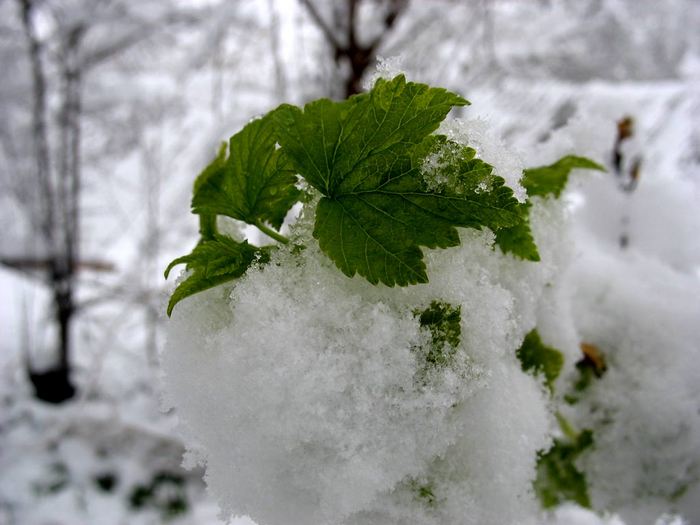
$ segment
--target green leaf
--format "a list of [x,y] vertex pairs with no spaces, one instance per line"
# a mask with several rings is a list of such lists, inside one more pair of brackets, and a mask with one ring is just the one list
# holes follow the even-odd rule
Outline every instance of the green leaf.
[[460,343],[461,337],[461,306],[455,306],[439,301],[433,301],[427,309],[415,312],[421,327],[428,329],[431,336],[431,344],[426,356],[426,362],[438,366],[445,365],[449,363]]
[[376,186],[382,174],[376,168],[388,164],[413,146],[421,143],[426,136],[435,131],[452,107],[469,104],[465,99],[444,89],[406,81],[402,74],[389,81],[380,78],[369,93],[357,95],[343,102],[333,102],[325,98],[308,104],[302,110],[292,105],[283,105],[275,111],[280,143],[296,169],[311,185],[328,197],[355,189],[358,183],[364,182],[366,187]]
[[531,231],[529,216],[530,202],[520,204],[518,208],[521,219],[519,223],[514,226],[503,228],[495,232],[495,242],[501,249],[504,253],[510,253],[522,259],[535,262],[540,261],[540,256]]
[[211,239],[202,240],[189,255],[180,257],[171,262],[165,270],[166,280],[172,268],[180,264],[186,264],[186,269],[191,270],[191,274],[177,286],[170,299],[167,310],[169,317],[175,305],[186,297],[242,276],[251,265],[257,261],[264,262],[269,256],[268,250],[259,248],[249,245],[247,241],[238,242],[225,235],[215,233]]
[[521,346],[517,351],[516,354],[521,363],[523,371],[528,372],[536,376],[540,375],[544,376],[546,386],[552,393],[554,388],[554,383],[559,375],[563,366],[563,356],[560,351],[543,344],[537,330],[533,329],[526,336]]
[[228,144],[229,155],[227,159],[225,144],[214,161],[195,181],[192,209],[194,213],[202,215],[224,215],[254,225],[258,223],[268,223],[278,230],[281,226],[286,214],[294,203],[299,200],[301,193],[295,186],[297,178],[287,158],[277,146],[274,117],[274,111],[249,123],[238,133],[232,136]]
[[544,509],[555,507],[567,501],[572,501],[583,507],[591,508],[586,475],[578,469],[575,462],[580,455],[594,444],[592,430],[583,430],[579,434],[554,440],[553,446],[546,452],[538,452],[537,473],[533,487]]
[[[522,184],[527,189],[528,197],[539,196],[545,197],[551,195],[559,197],[567,183],[569,174],[574,169],[595,169],[605,171],[603,167],[584,157],[568,156],[561,159],[552,165],[523,170]],[[496,231],[496,244],[505,253],[510,253],[522,259],[537,262],[541,259],[531,231],[529,215],[532,204],[529,200],[520,206],[521,221],[514,226]]]
[[413,493],[416,500],[422,504],[430,508],[435,507],[438,501],[435,495],[435,489],[432,482],[422,483],[415,479],[411,479],[408,483],[408,487]]
[[567,183],[570,172],[574,169],[590,169],[602,171],[606,171],[604,167],[589,159],[582,157],[569,155],[562,158],[553,164],[524,170],[521,183],[525,188],[529,197],[538,196],[547,196],[552,195],[558,198],[565,187]]
[[422,161],[405,157],[394,159],[391,165],[376,167],[381,178],[374,187],[366,185],[365,181],[358,181],[357,189],[322,198],[318,206],[315,227],[313,234],[322,249],[349,278],[358,273],[374,284],[381,282],[389,286],[397,284],[401,286],[428,281],[421,246],[432,248],[446,248],[459,245],[459,236],[455,226],[479,228],[486,226],[494,230],[516,224],[519,220],[516,201],[511,191],[500,177],[490,176],[490,191],[477,192],[475,182],[483,179],[483,170],[490,171],[490,166],[480,161],[472,162],[470,148],[464,148],[464,157],[449,169],[457,172],[463,185],[459,192],[449,187],[440,188],[428,186],[421,170]]
[[[323,100],[308,104],[303,110],[284,105],[275,112],[279,130],[279,142],[301,175],[324,195],[317,206],[314,236],[323,250],[349,278],[358,273],[374,284],[381,282],[389,286],[422,283],[428,280],[420,247],[443,248],[459,245],[459,237],[455,226],[479,228],[486,225],[494,230],[519,223],[517,202],[501,178],[491,175],[492,167],[474,157],[474,150],[450,143],[443,137],[430,136],[453,106],[467,104],[464,99],[443,89],[407,82],[402,75],[390,81],[379,80],[372,91],[339,103]],[[440,187],[427,181],[422,169],[426,157],[437,154],[445,147],[459,152],[440,170],[448,172],[460,185]],[[489,191],[480,191],[480,185],[487,182]]]

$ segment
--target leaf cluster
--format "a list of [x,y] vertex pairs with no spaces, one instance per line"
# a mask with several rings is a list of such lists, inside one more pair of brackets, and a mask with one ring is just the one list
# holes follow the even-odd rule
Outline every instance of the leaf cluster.
[[[557,419],[563,436],[555,439],[549,450],[538,451],[536,476],[533,482],[533,488],[544,509],[553,508],[567,501],[574,502],[586,508],[591,508],[586,475],[576,465],[577,459],[594,445],[593,432],[587,429],[577,432],[561,414],[557,413]],[[521,346],[516,352],[523,371],[544,379],[545,384],[553,396],[555,382],[561,372],[564,362],[563,354],[558,350],[543,343],[537,330],[533,329],[526,336]],[[593,377],[599,377],[605,372],[605,362],[597,348],[584,342],[581,346],[584,357],[575,365],[581,376],[573,388],[578,395],[588,387]],[[568,394],[562,397],[569,403],[574,403],[579,400],[576,395]]]
[[[496,244],[504,251],[526,260],[540,260],[529,226],[529,202],[519,203],[503,179],[493,172],[493,167],[476,157],[475,150],[434,133],[452,108],[469,104],[465,99],[444,89],[407,81],[402,74],[391,80],[378,79],[372,90],[341,102],[321,99],[300,107],[284,104],[246,126],[221,147],[217,156],[195,180],[191,205],[200,222],[200,241],[190,254],[175,260],[168,267],[166,274],[177,264],[185,264],[189,273],[176,289],[167,308],[169,315],[176,303],[189,295],[242,276],[250,265],[265,258],[269,251],[223,235],[217,230],[217,217],[224,216],[254,226],[279,243],[289,242],[279,231],[289,210],[298,202],[304,202],[315,215],[313,234],[323,252],[349,277],[359,274],[373,284],[400,286],[429,282],[423,255],[423,248],[448,248],[461,244],[457,227],[481,229],[487,227],[496,233]],[[523,181],[530,195],[559,195],[571,168],[599,166],[581,157],[568,157],[551,166],[526,170]],[[317,199],[307,199],[298,186],[301,181],[321,196]]]
[[266,234],[283,242],[287,240],[267,225],[279,229],[289,209],[300,199],[301,191],[296,187],[297,176],[290,168],[289,161],[277,145],[272,113],[262,118],[252,121],[238,133],[232,136],[228,144],[222,144],[217,156],[200,174],[195,180],[192,201],[192,210],[200,219],[200,240],[191,253],[176,259],[169,264],[165,271],[166,279],[174,266],[185,264],[189,273],[172,294],[167,309],[167,314],[171,315],[174,306],[186,297],[242,276],[253,263],[269,261],[269,248],[250,245],[247,241],[239,241],[219,232],[216,224],[218,216],[226,216],[257,227]]
[[[578,469],[575,463],[580,456],[594,445],[593,434],[591,430],[586,430],[576,433],[567,428],[566,437],[555,439],[552,447],[546,452],[539,452],[537,463],[537,472],[533,487],[544,509],[552,508],[568,501],[574,502],[583,507],[591,508],[591,503],[588,491],[588,485],[585,473]],[[568,427],[565,421],[563,427]]]

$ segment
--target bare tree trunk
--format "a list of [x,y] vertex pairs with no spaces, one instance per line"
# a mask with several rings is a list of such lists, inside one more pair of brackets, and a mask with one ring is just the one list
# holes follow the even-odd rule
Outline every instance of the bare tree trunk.
[[37,371],[27,358],[27,373],[38,398],[53,403],[61,403],[74,396],[75,390],[70,378],[71,323],[75,311],[74,296],[74,279],[77,258],[80,182],[80,114],[81,110],[80,71],[77,62],[77,52],[82,36],[82,29],[78,28],[70,33],[63,49],[61,74],[63,82],[59,120],[60,135],[57,178],[52,177],[47,120],[47,83],[42,61],[42,45],[34,30],[33,17],[35,6],[34,0],[16,0],[20,3],[22,20],[32,72],[33,98],[33,135],[35,154],[37,183],[39,191],[39,207],[31,212],[39,216],[40,234],[48,252],[46,257],[49,283],[53,294],[54,318],[58,326],[57,363],[47,370]]
[[50,257],[55,249],[55,240],[54,235],[55,213],[53,205],[53,186],[51,181],[50,158],[46,117],[46,80],[41,56],[42,52],[42,45],[35,32],[32,20],[34,5],[32,0],[18,0],[21,8],[22,23],[27,44],[32,76],[32,127],[34,143],[34,153],[36,165],[36,172],[40,202],[40,209],[33,211],[40,216],[40,228]]
[[[80,261],[80,197],[82,192],[81,169],[81,126],[84,117],[82,83],[91,68],[109,60],[125,50],[152,36],[154,32],[174,23],[195,19],[172,11],[163,18],[164,25],[153,23],[147,18],[131,20],[130,14],[126,19],[134,24],[132,30],[115,39],[108,38],[105,44],[90,51],[83,46],[85,35],[94,25],[91,14],[95,8],[104,8],[106,13],[111,13],[110,2],[86,2],[65,6],[43,0],[14,0],[19,8],[31,72],[32,92],[32,124],[35,180],[29,181],[28,186],[35,194],[28,209],[34,228],[34,236],[46,246],[46,254],[33,254],[8,260],[4,258],[0,262],[25,269],[42,269],[52,295],[54,321],[58,329],[56,348],[57,358],[53,367],[46,371],[39,372],[32,368],[31,360],[27,359],[27,374],[34,385],[37,397],[57,404],[73,396],[76,391],[70,381],[73,321],[79,308],[76,297],[77,275],[80,268],[104,269],[109,266],[100,262]],[[54,18],[45,44],[37,30],[37,13]],[[79,23],[65,13],[78,6],[92,11]],[[50,119],[49,101],[55,98],[57,102],[56,120]],[[4,136],[3,147],[12,146]],[[59,81],[53,90],[51,80]]]
[[62,247],[59,258],[59,271],[54,274],[55,301],[57,310],[56,315],[59,326],[59,366],[70,371],[71,324],[75,311],[74,294],[79,245],[79,201],[81,190],[81,160],[80,156],[81,140],[82,77],[79,61],[78,52],[84,33],[84,26],[78,25],[69,32],[62,51],[62,69],[61,73],[63,82],[62,105],[60,117],[60,135],[61,135],[59,196],[62,220]]

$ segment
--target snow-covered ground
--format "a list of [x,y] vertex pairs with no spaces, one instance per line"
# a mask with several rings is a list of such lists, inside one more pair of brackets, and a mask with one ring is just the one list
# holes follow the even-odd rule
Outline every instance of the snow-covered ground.
[[[390,41],[385,52],[403,54],[402,67],[410,78],[456,89],[473,103],[459,117],[484,120],[482,127],[498,135],[516,163],[534,167],[573,151],[609,164],[618,120],[629,115],[635,120],[635,137],[624,147],[627,160],[642,159],[639,181],[633,192],[623,192],[611,174],[587,174],[573,180],[567,197],[569,238],[561,285],[550,294],[551,307],[539,310],[537,321],[544,340],[567,354],[570,380],[581,337],[609,353],[609,371],[578,410],[566,414],[578,426],[595,425],[600,437],[598,450],[581,461],[592,474],[591,495],[595,506],[620,515],[600,515],[568,505],[541,519],[544,524],[669,525],[681,521],[662,512],[682,512],[690,525],[699,523],[700,449],[698,372],[700,301],[700,83],[697,36],[662,29],[682,19],[688,2],[670,1],[656,16],[667,42],[657,56],[643,36],[654,31],[654,14],[646,1],[637,20],[627,19],[636,2],[607,2],[621,28],[618,35],[602,15],[594,19],[589,32],[603,43],[593,46],[569,15],[591,16],[582,8],[533,2],[501,2],[494,15],[497,68],[485,70],[470,40],[459,40],[468,5],[456,5],[454,15],[427,19],[415,42]],[[221,76],[222,83],[241,82],[223,98],[224,114],[212,111],[213,69],[184,70],[168,78],[168,64],[150,74],[105,73],[90,84],[96,111],[117,93],[131,114],[177,98],[179,109],[154,118],[130,153],[88,159],[84,251],[88,257],[101,256],[117,267],[109,275],[83,275],[80,296],[94,305],[79,315],[76,323],[75,380],[80,390],[76,400],[57,408],[35,400],[23,371],[28,349],[35,364],[48,363],[52,336],[47,290],[34,278],[0,267],[0,525],[220,524],[218,503],[205,489],[203,467],[181,468],[187,446],[178,429],[178,409],[162,410],[159,366],[149,340],[161,347],[167,289],[160,274],[168,260],[189,250],[195,241],[196,223],[187,211],[192,178],[212,155],[218,141],[276,103],[270,93],[250,88],[256,67],[247,50],[238,66],[229,58],[228,68],[243,67],[247,77]],[[291,6],[281,28],[291,43],[281,52],[288,68],[288,96],[295,102],[317,92],[324,75],[312,69],[324,56],[311,28],[294,32],[301,10]],[[147,191],[158,193],[159,252],[144,262]],[[4,199],[1,215],[13,227],[2,233],[2,246],[16,246],[25,229]],[[615,53],[606,54],[604,34],[630,57],[639,42],[639,57],[615,63]],[[150,319],[142,292],[160,313]],[[130,119],[113,116],[128,137]],[[446,37],[441,41],[429,32],[441,23]],[[257,474],[261,481],[270,465],[261,460]],[[178,383],[186,399],[196,385]],[[238,430],[250,441],[260,436],[244,428]],[[235,525],[251,525],[251,519],[234,518]],[[538,397],[530,383],[520,391]],[[628,248],[620,249],[620,236],[628,238]],[[137,57],[153,67],[154,57]],[[532,427],[520,420],[524,435]],[[434,9],[422,3],[416,9]]]

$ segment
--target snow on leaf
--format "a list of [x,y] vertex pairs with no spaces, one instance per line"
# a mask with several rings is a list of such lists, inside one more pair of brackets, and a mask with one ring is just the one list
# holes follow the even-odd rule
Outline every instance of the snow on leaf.
[[461,306],[456,306],[440,301],[433,301],[428,308],[416,312],[421,327],[427,329],[431,336],[431,344],[425,360],[432,365],[447,365],[461,342]]
[[[372,91],[339,103],[323,100],[307,105],[303,110],[285,105],[276,111],[280,143],[299,173],[325,196],[318,203],[314,235],[322,249],[347,276],[351,277],[358,273],[374,284],[381,282],[389,286],[428,282],[421,247],[444,248],[459,245],[459,238],[455,226],[479,228],[487,226],[494,230],[517,224],[521,219],[515,210],[517,202],[501,178],[490,175],[493,168],[474,157],[472,149],[463,147],[461,155],[445,169],[455,170],[461,182],[459,191],[453,187],[439,188],[427,186],[421,170],[425,157],[446,145],[445,137],[430,136],[453,106],[467,104],[464,99],[445,90],[408,82],[401,75],[390,81],[379,80]],[[489,176],[489,191],[484,191],[477,185]]]
[[333,102],[327,99],[322,99],[306,105],[303,109],[283,104],[275,113],[280,143],[299,173],[313,186],[329,198],[339,191],[343,192],[357,188],[358,182],[371,187],[381,175],[375,168],[381,164],[388,164],[415,145],[420,144],[426,136],[435,131],[452,107],[469,104],[465,99],[444,89],[406,81],[402,74],[389,81],[380,78],[370,92],[354,96],[344,102]]
[[[511,191],[500,177],[492,177],[491,191],[478,193],[469,182],[482,176],[486,164],[462,160],[449,168],[457,170],[465,184],[458,194],[453,188],[427,189],[420,168],[423,158],[405,155],[395,159],[390,164],[372,166],[377,172],[376,184],[368,185],[366,179],[357,181],[356,189],[336,193],[333,197],[323,197],[319,203],[314,232],[321,248],[345,274],[351,277],[357,272],[373,284],[381,282],[389,286],[414,284],[428,281],[421,246],[432,248],[446,248],[460,243],[456,226],[480,229],[483,225],[495,230],[516,224],[520,219],[516,211],[517,203]],[[430,137],[427,142],[434,144],[443,137]]]

